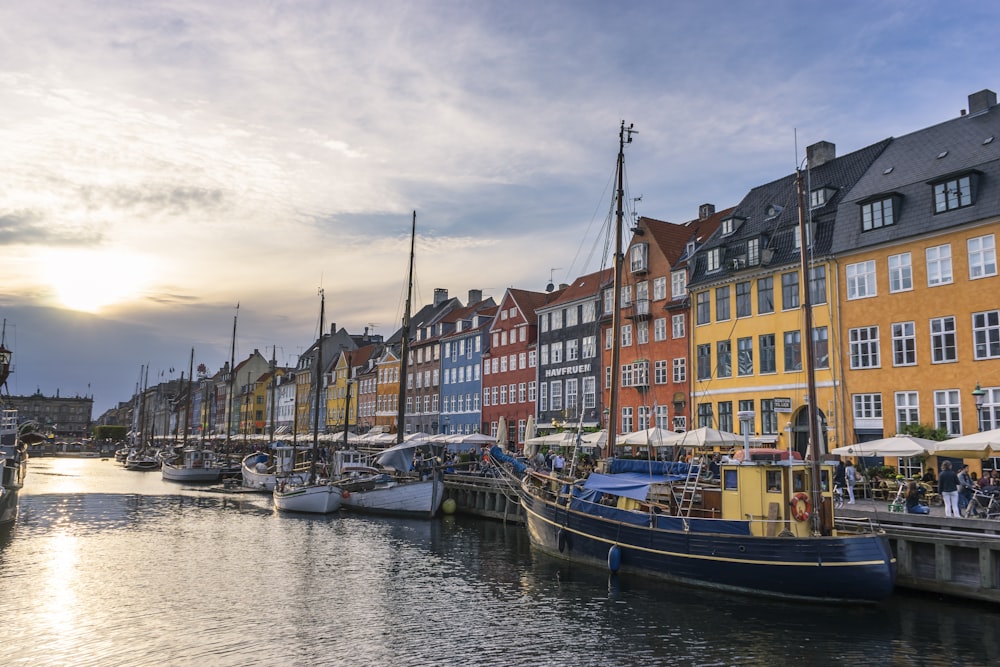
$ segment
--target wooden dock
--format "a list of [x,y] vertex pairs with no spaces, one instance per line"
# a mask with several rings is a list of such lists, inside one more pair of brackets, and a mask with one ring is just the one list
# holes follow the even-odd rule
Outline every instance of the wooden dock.
[[525,519],[516,488],[509,479],[501,477],[486,477],[470,474],[446,474],[444,478],[446,493],[445,498],[455,500],[457,512],[502,521],[506,523],[524,524]]
[[888,512],[884,502],[859,500],[856,506],[837,510],[838,524],[845,525],[853,520],[874,520],[885,530],[897,559],[897,587],[995,603],[1000,602],[1000,521],[993,519],[973,519],[940,516],[940,508],[934,508],[932,515],[922,515]]

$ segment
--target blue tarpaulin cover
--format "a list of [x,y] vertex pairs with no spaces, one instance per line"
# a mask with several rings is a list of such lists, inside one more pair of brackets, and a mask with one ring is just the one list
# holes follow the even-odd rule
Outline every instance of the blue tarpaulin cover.
[[625,473],[610,475],[595,473],[591,473],[584,484],[584,488],[623,497],[634,499],[638,501],[646,501],[649,487],[651,483],[664,483],[681,479],[683,478],[676,475],[674,479],[664,476],[651,476],[647,474],[631,473]]
[[611,460],[609,470],[611,474],[622,473],[640,473],[658,475],[687,475],[690,466],[687,462],[673,461],[655,461],[636,459],[622,459],[616,458]]

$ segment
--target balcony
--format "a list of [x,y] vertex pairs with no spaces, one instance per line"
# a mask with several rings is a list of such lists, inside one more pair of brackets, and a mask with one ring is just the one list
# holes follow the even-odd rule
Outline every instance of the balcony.
[[651,305],[649,299],[636,299],[631,305],[627,307],[626,317],[631,320],[640,321],[649,320],[651,317]]

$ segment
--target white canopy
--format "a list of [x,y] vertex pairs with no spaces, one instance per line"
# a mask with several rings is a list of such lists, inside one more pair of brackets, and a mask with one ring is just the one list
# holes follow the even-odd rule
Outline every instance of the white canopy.
[[830,454],[853,456],[876,456],[907,457],[932,454],[940,443],[935,441],[907,435],[898,434],[892,437],[858,443],[840,447],[830,450]]
[[975,458],[980,459],[995,456],[1000,456],[1000,429],[974,433],[935,443],[935,449],[934,454],[962,458]]

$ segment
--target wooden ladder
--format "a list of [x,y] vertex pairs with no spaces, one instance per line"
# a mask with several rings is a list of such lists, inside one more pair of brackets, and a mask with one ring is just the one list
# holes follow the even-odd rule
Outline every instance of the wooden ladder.
[[690,465],[680,497],[677,501],[678,507],[678,515],[686,518],[690,517],[690,513],[693,506],[698,485],[698,480],[702,467],[706,462],[706,456],[701,456],[696,463],[693,459]]

